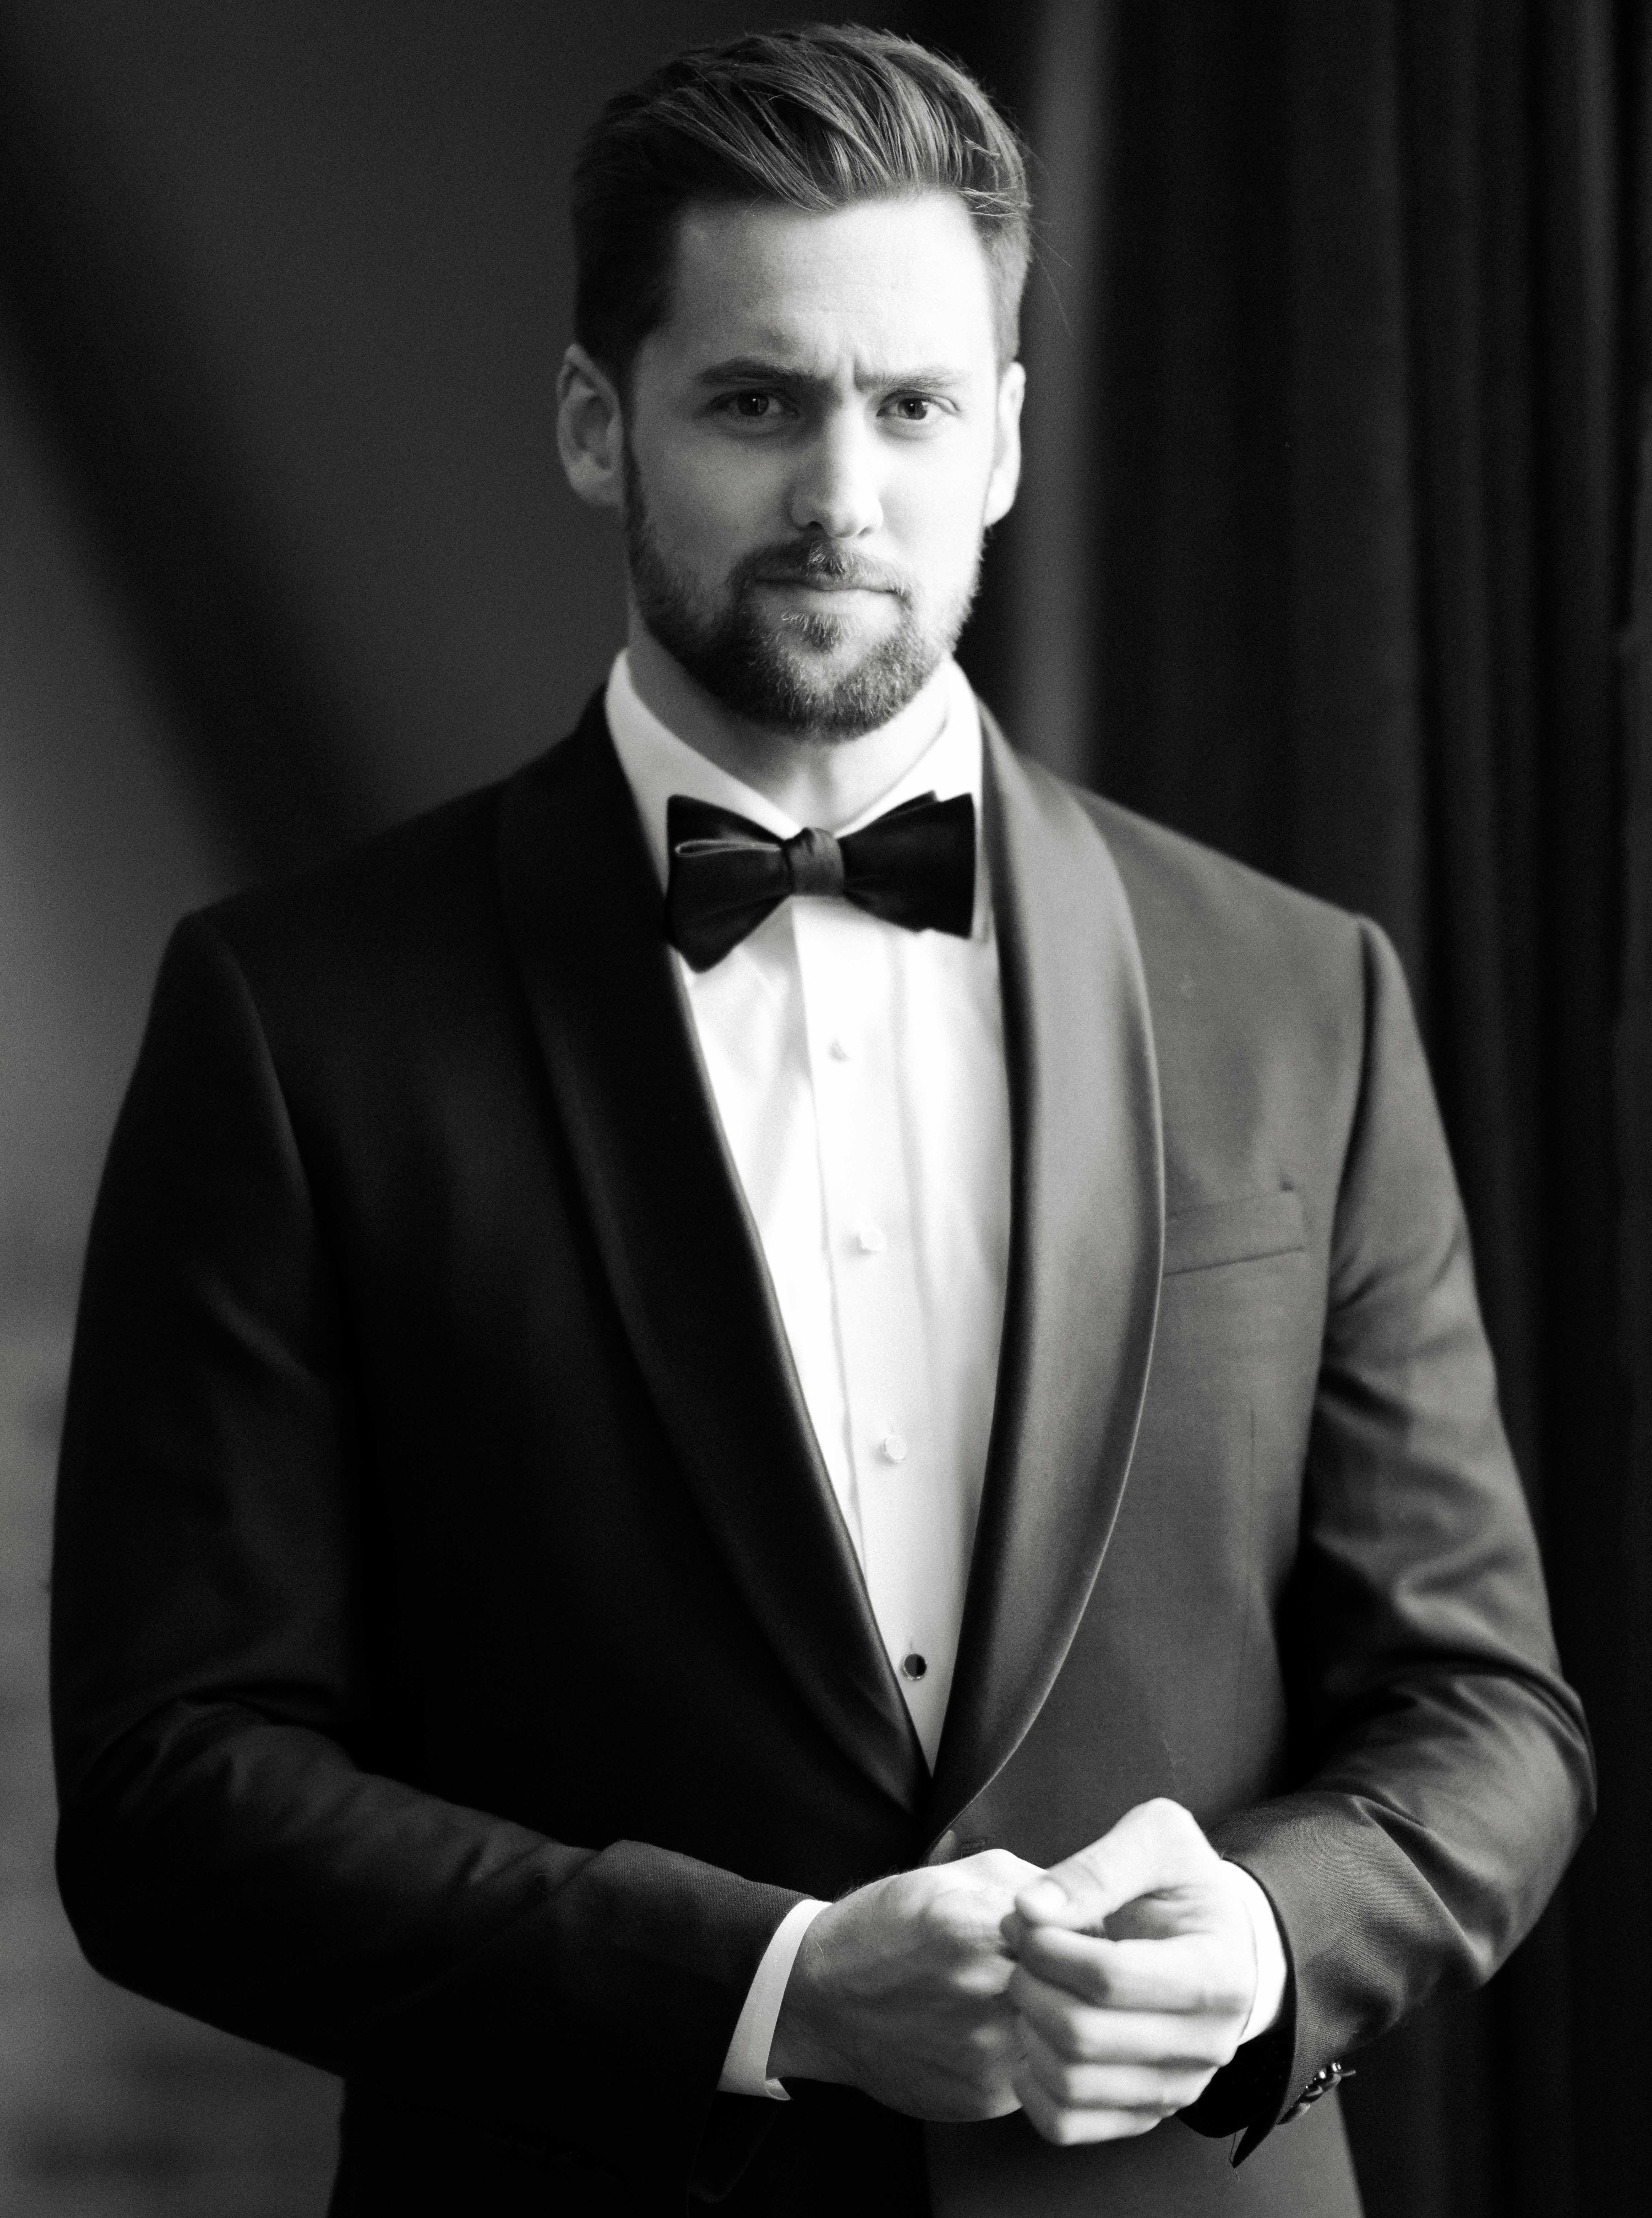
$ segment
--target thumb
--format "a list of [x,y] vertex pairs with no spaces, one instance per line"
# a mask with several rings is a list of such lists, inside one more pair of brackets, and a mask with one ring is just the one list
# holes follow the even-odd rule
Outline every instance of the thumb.
[[1107,1917],[1136,1898],[1203,1878],[1220,1860],[1189,1811],[1162,1797],[1132,1808],[1104,1836],[1019,1889],[1015,1909],[1027,1924],[1055,1925],[1074,1930],[1099,1932]]

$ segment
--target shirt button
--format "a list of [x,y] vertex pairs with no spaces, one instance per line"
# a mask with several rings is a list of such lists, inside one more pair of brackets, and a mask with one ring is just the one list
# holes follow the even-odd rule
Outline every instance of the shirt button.
[[903,1673],[909,1680],[915,1681],[920,1680],[925,1676],[927,1668],[926,1660],[921,1653],[912,1651],[903,1657],[900,1668]]
[[872,1224],[863,1224],[857,1229],[855,1236],[857,1247],[864,1255],[876,1255],[884,1252],[888,1244],[886,1236],[879,1227]]
[[829,1042],[828,1053],[832,1060],[842,1063],[852,1060],[852,1050],[848,1042],[840,1037],[833,1037]]
[[898,1465],[906,1459],[908,1451],[907,1442],[899,1431],[890,1430],[880,1443],[881,1452],[885,1460]]

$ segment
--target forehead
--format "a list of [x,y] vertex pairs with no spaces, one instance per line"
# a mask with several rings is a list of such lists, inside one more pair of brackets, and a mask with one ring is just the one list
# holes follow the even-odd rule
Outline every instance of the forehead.
[[962,201],[947,193],[862,202],[822,214],[765,204],[689,208],[680,219],[674,260],[671,313],[655,337],[685,369],[738,356],[779,356],[805,367],[854,359],[898,366],[946,361],[965,370],[993,357],[994,341],[990,276],[984,251]]

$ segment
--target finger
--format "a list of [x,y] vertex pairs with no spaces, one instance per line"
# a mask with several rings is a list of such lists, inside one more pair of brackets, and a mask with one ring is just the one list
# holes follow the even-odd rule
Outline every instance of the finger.
[[1018,1859],[1003,1858],[1012,1868],[1010,1872],[995,1875],[981,1857],[944,1866],[921,1868],[908,1875],[916,1899],[928,1905],[944,1906],[944,1915],[984,1931],[990,1929],[996,1938],[1000,1938],[1003,1921],[1012,1910],[1015,1886],[1024,1883],[1029,1868]]
[[1249,1932],[1234,1935],[1189,1934],[1160,1940],[1118,1942],[1049,1927],[1030,1929],[1024,1940],[1017,1960],[1020,1973],[1089,2004],[1111,2009],[1222,2017],[1247,2012],[1255,1986]]
[[1134,1807],[1104,1837],[1019,1889],[1015,1906],[1030,1924],[1052,1924],[1074,1930],[1098,1930],[1109,1914],[1135,1897],[1203,1877],[1219,1859],[1188,1811],[1162,1798]]
[[967,1892],[937,1893],[923,1904],[919,1912],[917,1938],[930,1962],[944,1973],[960,1992],[985,1998],[1003,1994],[1014,1969],[1014,1960],[1005,1945],[993,1909]]
[[987,1850],[948,1865],[929,1868],[914,1875],[929,1885],[931,1899],[943,1897],[958,1916],[993,1930],[995,1940],[1001,1942],[1003,1921],[1012,1913],[1015,1891],[1040,1876],[1038,1868],[1005,1850]]
[[1025,2065],[1053,2102],[1063,2110],[1092,2110],[1148,2113],[1157,2120],[1195,2103],[1213,2076],[1216,2066],[1205,2061],[1173,2066],[1075,2062],[1046,2043],[1035,2029],[1024,2031]]
[[1044,2141],[1059,2147],[1098,2143],[1140,2135],[1159,2124],[1160,2113],[1151,2111],[1069,2108],[1060,2103],[1047,2090],[1024,2060],[1013,2074],[1012,2087],[1030,2123]]
[[1235,2046],[1236,2023],[1231,2018],[1115,2010],[1088,2005],[1018,1971],[1012,1982],[1007,1998],[1024,2038],[1034,2033],[1054,2052],[1073,2063],[1143,2065],[1176,2070],[1209,2070],[1228,2060]]

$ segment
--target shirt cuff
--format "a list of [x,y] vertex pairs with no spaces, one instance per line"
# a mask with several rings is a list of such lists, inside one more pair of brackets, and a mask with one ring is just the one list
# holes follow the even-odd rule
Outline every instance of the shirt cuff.
[[1283,1941],[1271,1901],[1259,1882],[1241,1865],[1223,1859],[1223,1868],[1243,1897],[1252,1925],[1257,1969],[1257,1985],[1252,2008],[1240,2037],[1241,2047],[1272,2028],[1283,2007],[1287,1979],[1287,1961]]
[[820,1900],[805,1899],[795,1904],[776,1930],[758,1965],[730,2041],[717,2091],[785,2101],[790,2099],[781,2082],[768,2076],[768,2062],[777,2023],[798,1950],[811,1924],[828,1905]]

